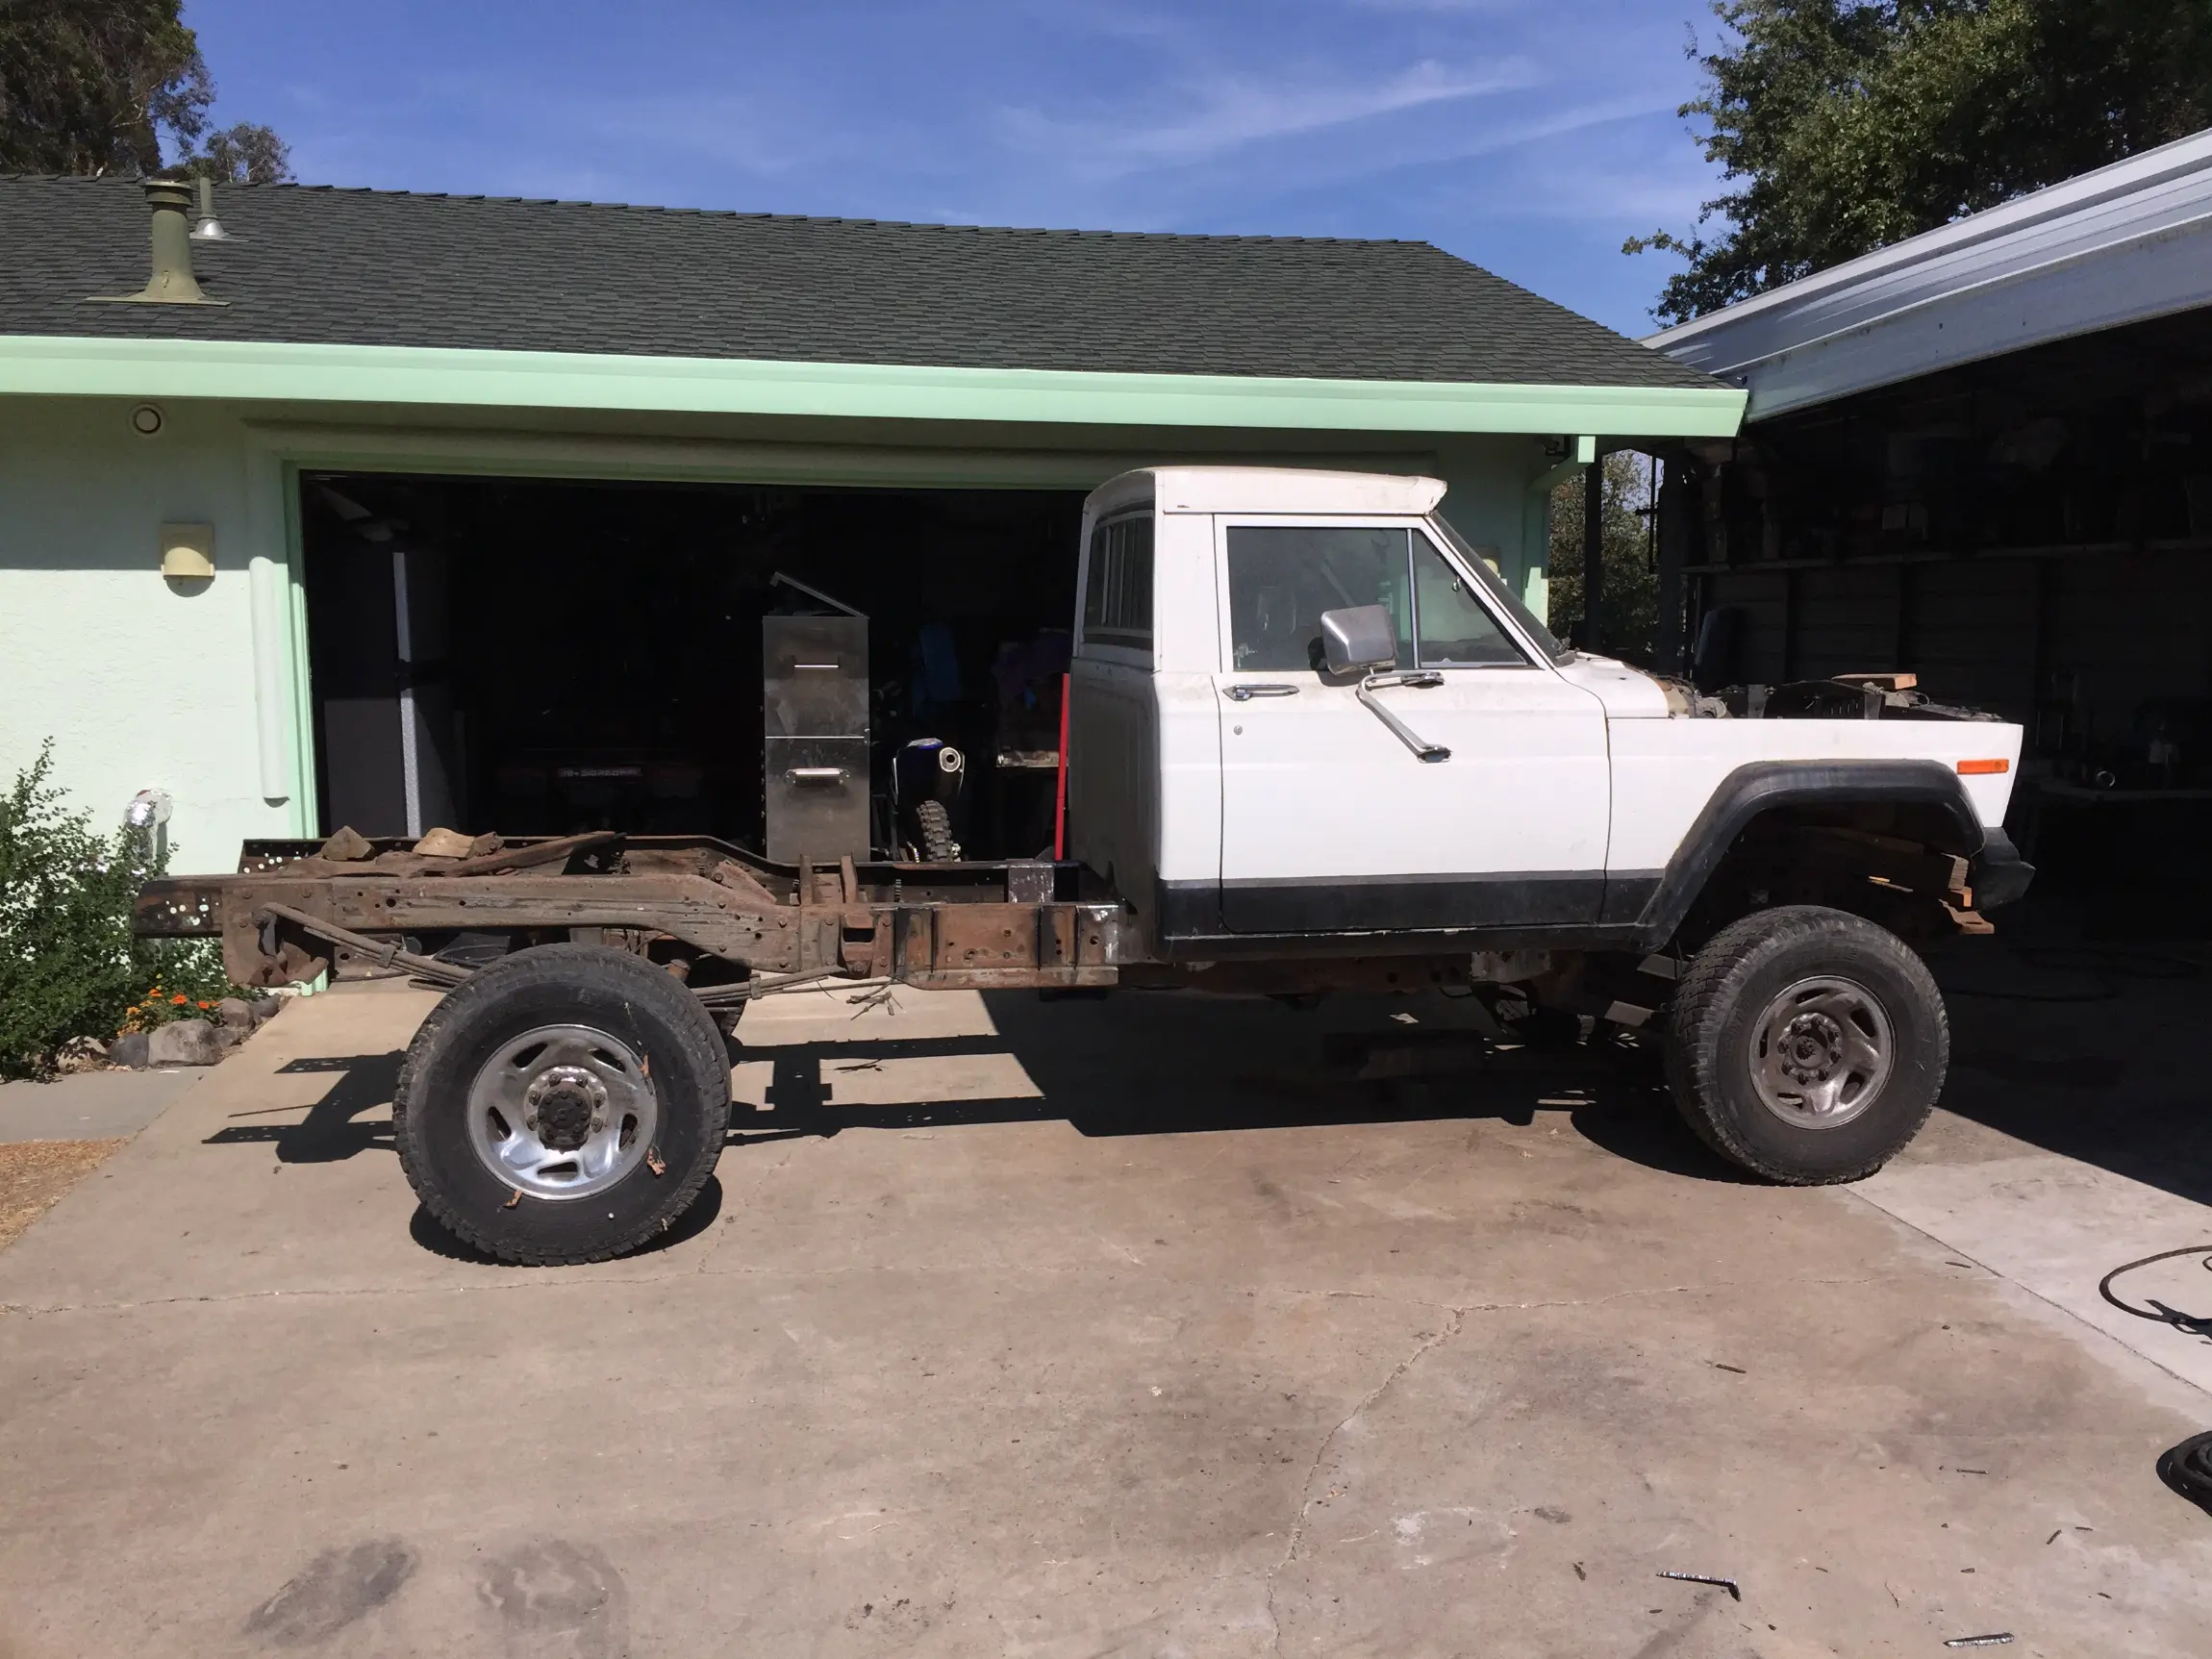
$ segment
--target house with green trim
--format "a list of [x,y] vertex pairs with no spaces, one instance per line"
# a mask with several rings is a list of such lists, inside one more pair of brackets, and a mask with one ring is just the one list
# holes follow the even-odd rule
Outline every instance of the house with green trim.
[[140,791],[161,792],[179,870],[231,868],[244,839],[314,835],[357,817],[516,830],[629,812],[725,832],[761,730],[757,626],[783,574],[871,614],[877,699],[911,723],[1019,705],[1032,639],[1067,625],[1074,559],[1069,503],[1133,465],[1225,462],[1428,472],[1449,485],[1443,513],[1542,614],[1549,491],[1604,451],[1734,435],[1746,394],[1424,243],[988,229],[294,187],[219,188],[202,204],[153,181],[0,179],[0,766],[13,773],[49,738],[72,799],[112,821]]

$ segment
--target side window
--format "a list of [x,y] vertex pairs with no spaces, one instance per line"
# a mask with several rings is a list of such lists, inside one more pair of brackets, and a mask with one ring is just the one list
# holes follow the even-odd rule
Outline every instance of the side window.
[[1390,609],[1397,623],[1399,668],[1413,666],[1413,603],[1408,577],[1407,533],[1403,528],[1230,526],[1226,538],[1233,670],[1312,670],[1320,666],[1320,616],[1331,609],[1381,604]]
[[1507,637],[1473,591],[1471,583],[1451,566],[1427,538],[1419,530],[1411,532],[1420,646],[1419,661],[1422,667],[1480,666],[1525,664],[1527,658]]
[[1097,525],[1093,533],[1084,607],[1084,641],[1149,651],[1153,641],[1153,581],[1154,521],[1149,512],[1115,518]]

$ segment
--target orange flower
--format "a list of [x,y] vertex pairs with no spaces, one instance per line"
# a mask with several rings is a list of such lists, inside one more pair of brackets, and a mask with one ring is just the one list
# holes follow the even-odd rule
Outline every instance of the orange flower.
[[190,1000],[188,996],[182,993],[177,993],[171,997],[172,1004],[183,1005],[187,1004]]
[[137,1016],[140,1011],[139,1005],[132,1005],[126,1008],[126,1016]]
[[208,1010],[213,1008],[214,1004],[206,1000],[198,1000],[197,1007],[203,1010]]

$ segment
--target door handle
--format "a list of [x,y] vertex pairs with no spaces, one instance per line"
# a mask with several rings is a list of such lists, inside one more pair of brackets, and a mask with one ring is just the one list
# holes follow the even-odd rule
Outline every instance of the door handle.
[[804,767],[786,769],[787,780],[792,783],[808,784],[842,783],[849,776],[846,769],[833,767]]
[[1297,694],[1298,689],[1295,685],[1280,683],[1242,683],[1225,688],[1225,693],[1232,701],[1244,702],[1260,697],[1280,697]]

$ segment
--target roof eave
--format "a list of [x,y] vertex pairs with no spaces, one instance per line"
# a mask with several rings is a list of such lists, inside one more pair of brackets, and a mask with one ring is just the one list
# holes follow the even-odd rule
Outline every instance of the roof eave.
[[899,365],[359,345],[0,335],[0,394],[215,399],[251,402],[519,408],[1056,424],[1680,438],[1731,436],[1741,423],[1747,394],[1731,388],[1476,384]]

